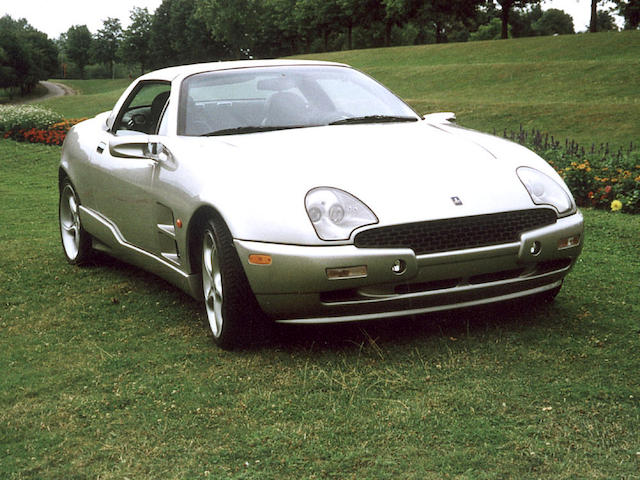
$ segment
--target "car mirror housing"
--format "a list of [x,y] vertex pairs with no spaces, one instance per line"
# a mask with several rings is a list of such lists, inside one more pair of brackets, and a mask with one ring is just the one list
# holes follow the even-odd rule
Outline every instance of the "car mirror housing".
[[438,112],[436,113],[425,114],[423,118],[426,121],[433,124],[454,123],[456,122],[456,114],[453,112]]
[[112,111],[106,119],[106,121],[105,122],[107,131],[111,131],[113,127],[115,120],[115,115],[113,111]]

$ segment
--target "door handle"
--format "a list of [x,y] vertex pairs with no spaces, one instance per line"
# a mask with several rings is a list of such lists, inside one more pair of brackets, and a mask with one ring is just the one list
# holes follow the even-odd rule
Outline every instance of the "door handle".
[[106,143],[104,142],[100,142],[97,147],[96,150],[101,155],[106,147]]

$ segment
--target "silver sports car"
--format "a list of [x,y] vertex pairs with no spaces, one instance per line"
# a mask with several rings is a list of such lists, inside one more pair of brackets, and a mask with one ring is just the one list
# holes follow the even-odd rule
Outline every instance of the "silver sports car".
[[295,60],[226,62],[175,67],[149,73],[134,81],[111,110],[75,126],[64,142],[59,172],[59,219],[63,251],[71,264],[85,263],[96,249],[156,273],[203,302],[215,342],[225,348],[247,341],[268,322],[317,323],[377,319],[470,306],[528,296],[552,300],[582,249],[583,218],[563,180],[544,160],[517,144],[456,126],[453,114],[441,113],[422,116],[373,79],[345,64]]

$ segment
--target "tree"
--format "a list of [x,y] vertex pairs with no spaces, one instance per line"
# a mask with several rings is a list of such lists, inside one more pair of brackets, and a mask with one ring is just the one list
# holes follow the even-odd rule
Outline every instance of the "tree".
[[77,25],[69,28],[66,33],[66,38],[65,51],[70,60],[75,63],[79,70],[81,78],[84,78],[84,68],[89,63],[90,57],[90,53],[92,42],[92,36],[86,25]]
[[119,47],[123,37],[123,31],[119,19],[113,18],[107,18],[103,23],[103,27],[99,29],[93,40],[92,56],[96,62],[106,64],[109,70],[109,74],[113,79],[114,73],[114,65],[118,57]]
[[339,30],[341,23],[341,12],[340,5],[337,0],[297,0],[295,7],[295,14],[298,22],[299,32],[306,41],[308,50],[311,45],[311,40],[319,34],[322,41],[322,47],[323,51],[329,50],[329,39],[331,34]]
[[532,27],[536,34],[543,36],[558,34],[575,34],[572,17],[563,11],[556,9],[550,9],[543,12],[543,15],[534,23]]
[[[473,22],[478,16],[478,7],[482,4],[484,0],[432,0],[420,1],[412,0],[419,5],[416,12],[412,7],[409,12],[410,17],[416,18],[420,24],[424,25],[425,19],[434,33],[436,43],[443,43],[449,41],[449,35],[461,30],[467,30],[474,26]],[[468,37],[467,33],[464,38]]]
[[607,11],[602,10],[597,12],[597,31],[617,31],[618,27],[615,22],[615,20],[611,14],[611,13]]
[[39,81],[50,77],[57,69],[57,61],[58,51],[54,43],[43,33],[35,29],[24,19],[14,20],[6,14],[0,20],[0,88],[19,89],[22,94],[30,92]]
[[625,24],[624,28],[628,30],[638,29],[640,25],[640,0],[614,0],[618,8],[618,12],[621,16],[625,18]]
[[470,40],[474,41],[491,40],[496,40],[501,38],[501,20],[498,18],[494,18],[487,24],[481,25],[476,32],[471,33]]
[[353,49],[353,28],[359,25],[366,25],[370,13],[375,12],[376,0],[337,0],[338,12],[338,22],[346,29],[347,43],[347,49],[349,50]]
[[122,57],[128,64],[140,64],[141,75],[143,74],[148,66],[152,64],[152,58],[150,46],[152,20],[147,8],[133,7],[130,13],[131,24],[124,33],[120,51]]
[[501,9],[500,18],[501,16],[501,39],[508,39],[508,29],[511,10],[514,8],[523,8],[529,5],[539,4],[541,0],[496,0],[499,5],[500,5]]
[[515,38],[537,36],[539,34],[534,30],[533,25],[541,18],[544,13],[540,5],[534,5],[529,8],[521,9],[515,9],[510,16],[511,35]]

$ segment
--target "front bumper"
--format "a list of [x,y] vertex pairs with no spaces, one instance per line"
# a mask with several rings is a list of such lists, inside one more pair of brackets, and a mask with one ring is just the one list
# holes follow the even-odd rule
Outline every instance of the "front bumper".
[[[582,251],[583,216],[579,213],[560,219],[553,225],[523,233],[519,242],[462,250],[416,256],[410,248],[359,248],[352,245],[328,246],[302,246],[235,240],[236,248],[258,302],[268,316],[281,323],[326,323],[363,320],[429,312],[502,301],[543,292],[558,287]],[[366,276],[355,278],[328,279],[327,269],[341,268],[366,266]],[[268,265],[251,265],[248,260],[251,254],[268,255],[273,261]],[[558,249],[561,240],[580,235],[580,244],[567,248]],[[391,268],[399,262],[405,267],[403,273],[395,273]]]

